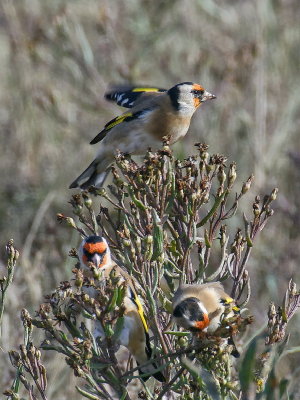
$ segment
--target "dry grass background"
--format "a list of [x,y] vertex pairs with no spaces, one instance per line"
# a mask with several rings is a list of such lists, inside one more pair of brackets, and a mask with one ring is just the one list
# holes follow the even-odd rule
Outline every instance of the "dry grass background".
[[[206,105],[196,114],[185,142],[176,145],[177,153],[183,157],[193,152],[193,143],[201,141],[209,144],[211,153],[223,153],[237,162],[240,182],[254,172],[255,185],[249,200],[257,193],[266,194],[276,185],[280,191],[276,212],[257,244],[250,261],[253,299],[249,306],[256,317],[257,329],[266,319],[265,311],[270,300],[281,301],[289,279],[292,275],[299,285],[300,159],[299,123],[300,119],[299,73],[300,11],[298,0],[231,0],[176,0],[80,1],[2,0],[0,7],[0,170],[0,211],[1,265],[4,261],[3,247],[8,238],[13,237],[21,255],[14,283],[9,292],[4,319],[0,368],[3,372],[0,381],[1,392],[9,385],[11,377],[6,352],[21,342],[21,324],[18,318],[21,307],[27,307],[32,313],[48,292],[69,275],[74,262],[67,256],[68,250],[78,244],[78,236],[56,222],[55,213],[69,210],[67,203],[71,193],[67,188],[69,184],[93,158],[95,149],[87,143],[120,109],[104,100],[103,95],[109,83],[131,82],[169,87],[181,81],[197,81],[218,97],[216,101]],[[78,399],[65,366],[56,358],[48,361],[50,399]],[[296,360],[291,359],[282,366],[283,372],[289,374]],[[297,343],[297,317],[290,341]]]

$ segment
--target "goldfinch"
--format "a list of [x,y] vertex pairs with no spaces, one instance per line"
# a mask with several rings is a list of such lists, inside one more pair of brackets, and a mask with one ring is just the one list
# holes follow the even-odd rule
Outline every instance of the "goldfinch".
[[[179,287],[175,293],[172,302],[172,316],[175,323],[180,326],[193,332],[197,332],[204,331],[210,333],[214,333],[220,325],[220,319],[225,310],[225,304],[232,304],[232,309],[237,311],[239,309],[234,304],[234,300],[227,294],[225,292],[220,282],[211,282],[213,283],[199,284],[186,284]],[[229,315],[234,313],[232,311]]]
[[[89,263],[93,263],[96,268],[99,268],[102,273],[100,280],[102,282],[109,277],[112,271],[119,277],[118,285],[125,284],[126,288],[126,293],[123,301],[124,309],[124,324],[118,340],[119,344],[125,346],[136,360],[138,366],[141,365],[139,369],[141,374],[150,374],[142,378],[145,382],[151,374],[155,379],[161,382],[165,381],[163,373],[155,371],[158,368],[154,362],[143,367],[142,365],[151,359],[152,350],[150,344],[149,331],[140,299],[135,290],[135,283],[132,279],[129,274],[112,261],[111,256],[110,249],[105,238],[98,236],[90,236],[83,240],[78,251],[78,255],[83,272],[89,275],[90,273]],[[103,327],[96,326],[96,336],[103,336]]]
[[190,82],[184,82],[176,85],[168,90],[156,88],[147,88],[133,87],[125,89],[117,89],[105,95],[106,99],[114,101],[120,106],[131,108],[130,112],[126,112],[107,123],[104,128],[89,144],[95,144],[102,141],[95,159],[81,175],[69,187],[85,189],[93,185],[98,187],[102,186],[107,175],[107,169],[113,161],[117,149],[124,153],[142,154],[150,147],[159,148],[164,136],[170,136],[170,144],[174,143],[185,136],[189,128],[192,116],[199,106],[207,100],[217,98],[204,89],[201,85]]

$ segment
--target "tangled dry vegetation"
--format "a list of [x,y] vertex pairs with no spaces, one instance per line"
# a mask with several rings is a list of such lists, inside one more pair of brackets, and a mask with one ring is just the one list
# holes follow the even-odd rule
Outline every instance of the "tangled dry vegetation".
[[[64,354],[66,364],[79,379],[76,388],[83,397],[91,399],[218,399],[285,399],[297,394],[296,376],[291,379],[276,379],[276,366],[279,358],[300,349],[287,349],[288,335],[286,331],[287,324],[300,305],[300,296],[292,279],[281,306],[272,305],[264,312],[269,321],[260,333],[250,339],[247,327],[254,321],[246,306],[251,296],[251,273],[246,266],[258,235],[273,214],[272,203],[277,197],[277,188],[262,198],[256,196],[251,209],[243,213],[242,227],[233,232],[228,230],[227,223],[237,212],[241,198],[247,194],[253,179],[252,175],[239,189],[234,188],[237,175],[235,162],[227,166],[225,157],[219,154],[209,155],[207,145],[196,143],[197,154],[181,161],[174,158],[166,138],[163,148],[156,152],[148,151],[142,164],[138,165],[129,155],[119,153],[112,169],[113,180],[107,189],[90,188],[88,192],[73,195],[70,202],[75,218],[58,213],[58,221],[66,223],[83,237],[98,233],[107,238],[116,262],[125,267],[140,285],[139,294],[144,301],[146,314],[152,334],[153,357],[166,378],[166,383],[155,386],[142,383],[130,357],[125,363],[118,355],[117,339],[122,327],[124,287],[116,285],[116,277],[111,275],[106,286],[96,285],[100,273],[91,265],[92,278],[84,277],[77,264],[73,270],[73,277],[61,283],[53,293],[49,294],[35,315],[22,311],[25,340],[19,351],[10,351],[10,360],[16,371],[14,383],[4,392],[8,399],[21,399],[19,394],[24,388],[32,399],[47,399],[47,372],[42,360],[45,353],[49,351]],[[172,292],[179,282],[200,283],[222,280],[240,308],[241,312],[229,317],[226,310],[215,334],[192,340],[189,333],[169,329]],[[8,245],[8,277],[1,284],[2,295],[5,295],[6,285],[11,279],[17,253],[10,241]],[[95,340],[92,325],[97,318],[105,328],[105,339]],[[233,359],[234,348],[225,339],[233,334],[241,354],[240,360]],[[42,344],[33,343],[32,330],[41,330],[46,333]],[[97,301],[86,293],[86,287],[94,287],[98,293]],[[168,281],[169,292],[165,292],[160,282],[163,277]],[[71,249],[70,256],[77,259],[77,250]],[[139,385],[131,386],[139,380]]]

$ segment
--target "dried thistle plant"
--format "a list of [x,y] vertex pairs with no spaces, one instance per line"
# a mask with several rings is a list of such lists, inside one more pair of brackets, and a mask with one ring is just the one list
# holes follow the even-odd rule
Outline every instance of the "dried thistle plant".
[[265,347],[263,352],[258,355],[254,375],[254,379],[256,383],[256,388],[258,392],[262,392],[267,396],[271,393],[278,391],[280,396],[283,396],[290,381],[284,377],[280,382],[276,377],[276,373],[275,369],[281,358],[288,354],[296,353],[300,351],[299,347],[288,349],[286,347],[289,341],[289,336],[286,332],[287,325],[300,306],[300,292],[297,290],[296,285],[291,278],[284,297],[282,305],[276,307],[274,303],[270,304],[268,312],[268,320],[266,330],[262,336],[266,333],[265,340]]
[[300,292],[297,291],[296,285],[291,278],[287,291],[284,298],[282,306],[278,306],[276,311],[275,303],[271,303],[269,308],[268,315],[268,335],[265,341],[266,345],[271,345],[283,341],[286,335],[286,330],[287,324],[292,317],[300,306]]
[[7,274],[2,277],[0,277],[0,339],[1,337],[1,332],[2,320],[4,309],[5,303],[5,299],[7,292],[7,291],[13,280],[16,264],[19,257],[19,253],[17,249],[13,246],[13,239],[9,240],[6,246],[7,262],[6,268],[7,270]]
[[19,351],[10,351],[9,355],[12,366],[16,369],[16,377],[10,389],[7,390],[3,393],[8,399],[13,400],[20,399],[19,392],[20,384],[22,384],[28,393],[30,399],[37,400],[39,397],[44,400],[47,400],[46,392],[47,386],[47,382],[46,369],[41,362],[41,351],[35,347],[32,341],[32,320],[27,310],[23,309],[21,314],[24,330],[24,344],[19,346]]
[[[237,211],[240,200],[249,190],[253,179],[251,175],[238,191],[234,187],[237,174],[234,162],[227,168],[225,156],[219,155],[209,155],[207,145],[197,143],[197,154],[182,161],[175,160],[169,146],[167,137],[162,148],[156,152],[148,151],[143,162],[140,166],[127,154],[118,154],[112,170],[113,182],[107,189],[90,188],[88,192],[73,195],[70,202],[75,218],[58,214],[58,220],[66,223],[84,238],[92,234],[101,234],[106,238],[112,250],[115,261],[126,269],[138,283],[140,297],[144,300],[145,311],[152,334],[153,357],[159,368],[165,375],[167,383],[157,386],[152,393],[145,384],[138,398],[151,399],[190,399],[241,398],[249,386],[237,371],[237,364],[232,361],[233,346],[229,339],[245,329],[252,321],[252,317],[239,312],[231,316],[229,310],[224,312],[219,329],[212,335],[205,334],[196,338],[188,333],[167,330],[171,321],[171,297],[179,283],[201,283],[213,281],[229,281],[232,296],[241,309],[246,305],[251,295],[250,275],[246,267],[255,239],[273,213],[271,206],[277,195],[276,188],[261,201],[257,195],[252,206],[251,217],[243,213],[243,226],[230,235],[226,223]],[[99,272],[92,264],[90,277],[84,276],[79,268],[73,269],[73,278],[61,284],[46,300],[32,320],[32,324],[48,334],[41,348],[64,354],[68,365],[85,381],[85,387],[76,387],[83,396],[91,399],[136,398],[128,389],[129,382],[141,378],[135,374],[139,368],[133,366],[130,359],[124,367],[118,358],[118,336],[122,328],[124,287],[118,284],[112,274],[105,285],[99,284]],[[292,284],[286,298],[285,305],[278,316],[272,315],[273,324],[269,323],[269,340],[274,340],[275,325],[284,331],[286,323],[298,306],[299,300]],[[257,381],[258,368],[244,356],[242,364],[243,371],[248,371],[251,365],[251,382]],[[94,326],[98,320],[104,328],[104,339],[95,339]],[[71,249],[70,256],[76,258],[77,250]],[[98,296],[89,295],[91,287]]]

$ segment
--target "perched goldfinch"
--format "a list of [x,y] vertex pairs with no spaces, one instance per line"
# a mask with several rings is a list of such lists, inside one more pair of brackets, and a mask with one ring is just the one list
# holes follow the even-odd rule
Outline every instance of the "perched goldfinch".
[[214,333],[220,325],[220,316],[224,313],[226,304],[232,304],[232,309],[237,311],[239,309],[234,304],[234,300],[227,294],[225,292],[220,282],[211,282],[213,283],[199,284],[186,284],[179,287],[175,293],[172,303],[172,316],[176,324],[193,332],[202,331],[210,333]]
[[[105,238],[98,236],[90,236],[83,240],[79,248],[78,254],[81,266],[84,272],[90,273],[89,263],[93,263],[95,267],[100,269],[102,273],[100,280],[104,280],[109,277],[112,271],[119,277],[118,285],[125,283],[126,289],[126,293],[123,301],[124,309],[124,325],[119,337],[119,344],[125,346],[136,360],[138,366],[143,364],[150,360],[152,352],[150,344],[149,331],[140,299],[135,290],[135,283],[126,271],[125,271],[112,261],[109,247]],[[165,378],[161,372],[154,372],[157,368],[155,362],[139,369],[141,374],[150,374],[160,382],[164,382]],[[103,331],[102,327],[96,326],[97,336],[103,336]],[[141,378],[145,381],[150,377]]]
[[141,88],[135,87],[124,89],[115,90],[105,95],[106,99],[117,102],[120,106],[131,108],[131,112],[126,112],[107,123],[104,128],[90,143],[94,144],[102,141],[95,159],[81,175],[69,187],[85,189],[93,185],[98,187],[102,186],[107,175],[106,169],[113,161],[117,149],[124,153],[142,154],[150,147],[159,148],[164,136],[170,136],[170,145],[185,137],[190,125],[191,118],[198,107],[205,101],[216,97],[205,90],[201,85],[190,82],[185,82],[176,85],[169,90],[154,88]]

